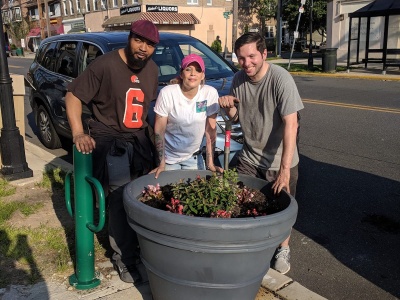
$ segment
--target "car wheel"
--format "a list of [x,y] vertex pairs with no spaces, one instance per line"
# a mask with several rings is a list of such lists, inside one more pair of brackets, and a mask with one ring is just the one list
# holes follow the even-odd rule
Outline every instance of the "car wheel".
[[50,149],[56,149],[61,147],[62,145],[59,137],[53,125],[50,117],[47,111],[43,106],[39,106],[37,114],[37,124],[39,131],[39,137],[44,146],[45,146]]

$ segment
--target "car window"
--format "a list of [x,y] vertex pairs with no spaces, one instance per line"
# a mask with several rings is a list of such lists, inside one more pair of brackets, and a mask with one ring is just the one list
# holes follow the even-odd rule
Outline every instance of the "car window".
[[173,78],[179,74],[181,66],[181,61],[185,55],[194,53],[200,55],[204,61],[206,69],[206,80],[210,80],[233,76],[233,71],[227,63],[221,59],[219,55],[215,53],[203,43],[194,39],[188,40],[167,40],[161,41],[157,45],[152,58],[159,67],[159,82],[162,84],[166,84]]
[[78,42],[72,42],[69,41],[65,42],[61,42],[59,48],[57,52],[56,61],[56,72],[60,74],[75,78],[76,76],[75,66],[76,60],[76,54]]
[[81,74],[92,61],[103,54],[103,51],[97,46],[93,44],[85,43],[84,42],[81,50],[79,62],[78,67],[78,75]]
[[206,47],[201,43],[196,41],[196,42],[189,44],[180,44],[179,46],[184,56],[191,54],[196,54],[202,57],[204,61],[206,72],[206,79],[212,79],[221,78],[234,75],[231,69],[220,57],[207,47]]
[[46,45],[42,48],[42,49],[38,56],[38,63],[39,63],[45,68],[49,70],[54,71],[55,61],[55,55],[56,43],[50,43]]

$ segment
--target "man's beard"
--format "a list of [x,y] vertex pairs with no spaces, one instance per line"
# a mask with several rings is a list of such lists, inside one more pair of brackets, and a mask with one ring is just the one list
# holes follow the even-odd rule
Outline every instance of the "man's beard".
[[151,57],[149,57],[144,60],[135,58],[133,53],[132,50],[128,44],[124,49],[127,60],[128,66],[135,69],[140,69],[144,68],[150,58]]

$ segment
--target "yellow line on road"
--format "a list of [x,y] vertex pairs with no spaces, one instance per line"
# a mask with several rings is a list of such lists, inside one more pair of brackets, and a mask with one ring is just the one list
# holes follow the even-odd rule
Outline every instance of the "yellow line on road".
[[355,109],[366,110],[374,111],[385,112],[400,114],[400,109],[388,108],[376,107],[372,106],[368,106],[352,104],[343,103],[337,102],[333,102],[321,100],[303,99],[301,100],[305,103],[306,103],[323,105],[341,107],[351,108]]
[[25,67],[19,66],[9,65],[9,68],[15,68],[20,69]]

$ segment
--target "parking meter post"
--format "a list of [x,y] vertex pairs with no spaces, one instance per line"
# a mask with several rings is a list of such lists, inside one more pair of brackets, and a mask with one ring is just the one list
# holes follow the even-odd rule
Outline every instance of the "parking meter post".
[[[77,289],[84,290],[94,288],[100,284],[100,280],[98,275],[95,271],[94,232],[98,232],[103,228],[105,221],[105,201],[104,192],[100,184],[96,179],[92,177],[92,154],[83,154],[77,151],[75,144],[73,147],[73,162],[74,168],[73,172],[74,180],[74,210],[73,212],[70,196],[70,184],[72,172],[67,173],[65,189],[66,203],[67,209],[70,214],[75,220],[75,250],[76,254],[75,273],[69,277],[69,283]],[[99,221],[98,225],[93,225],[94,215],[94,202],[92,185],[96,191],[99,204]]]

